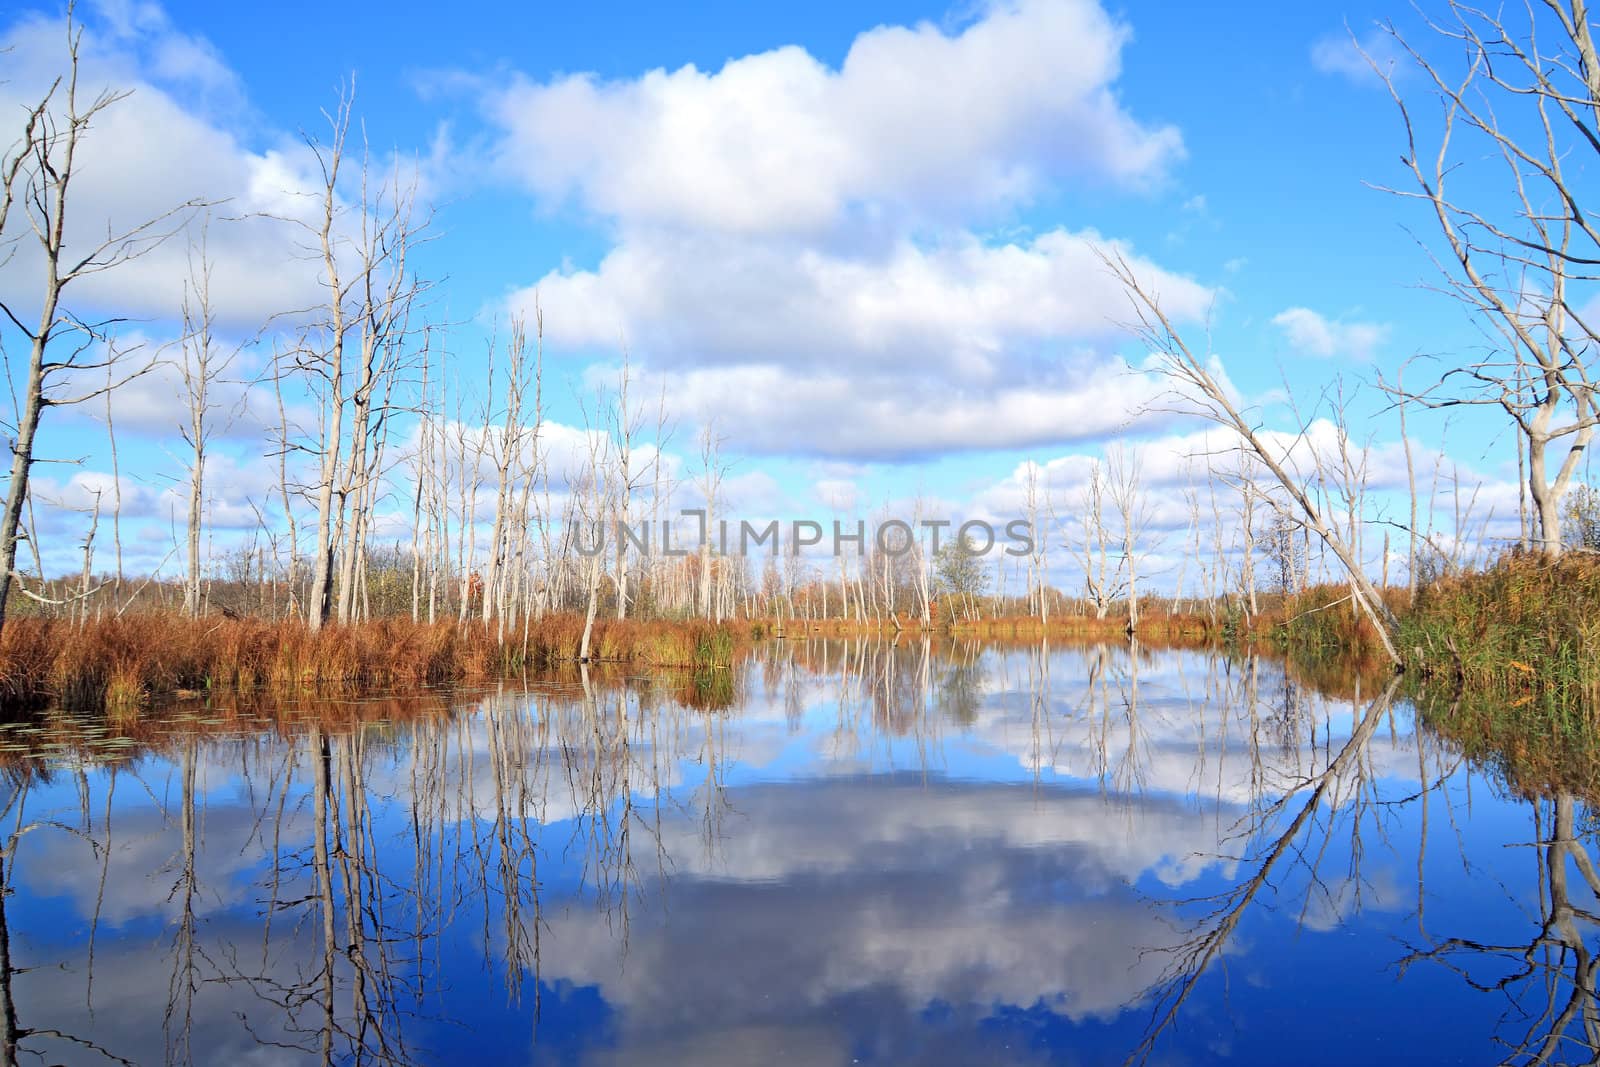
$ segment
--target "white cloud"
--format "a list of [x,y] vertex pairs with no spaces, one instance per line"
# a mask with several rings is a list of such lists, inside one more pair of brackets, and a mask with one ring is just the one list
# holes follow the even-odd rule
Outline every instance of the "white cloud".
[[[876,253],[844,253],[802,244],[654,234],[628,241],[608,255],[595,271],[555,271],[511,298],[512,306],[526,311],[537,294],[545,309],[548,340],[570,346],[610,346],[623,333],[657,364],[784,362],[844,369],[901,367],[920,376],[970,384],[1013,379],[1018,366],[1043,342],[1106,341],[1119,335],[1113,317],[1127,297],[1096,255],[1097,246],[1132,253],[1092,231],[1053,230],[1024,243],[990,245],[964,234],[928,248],[903,239]],[[1169,313],[1182,320],[1202,315],[1213,294],[1205,287],[1133,256],[1134,267],[1161,295]]]
[[[316,270],[300,247],[297,232],[265,214],[302,216],[309,203],[296,193],[311,187],[303,153],[293,148],[251,151],[196,99],[235,92],[232,75],[206,42],[170,32],[159,9],[146,5],[110,5],[111,22],[85,29],[80,76],[80,105],[103,89],[127,94],[100,113],[81,139],[67,211],[66,257],[85,254],[109,233],[129,230],[192,200],[214,202],[208,244],[213,264],[211,292],[217,316],[225,322],[256,328],[270,315],[307,305],[316,292]],[[199,212],[184,212],[156,231],[179,231],[171,239],[125,267],[83,277],[67,290],[74,307],[125,316],[170,319],[176,317],[189,267],[189,236],[198,232]],[[0,48],[9,51],[6,83],[0,85],[0,109],[10,113],[39,99],[65,66],[66,27],[60,19],[24,18],[0,37]],[[15,257],[0,270],[0,282],[24,309],[39,286],[39,251],[21,218],[11,219],[13,233],[23,234]]]
[[667,375],[670,393],[684,412],[697,419],[715,419],[718,427],[751,451],[851,458],[904,459],[960,450],[1002,448],[1093,439],[1125,430],[1137,419],[1148,425],[1157,421],[1145,411],[1165,387],[1159,380],[1106,361],[1083,361],[1056,377],[1022,385],[968,391],[940,382],[888,375],[824,374],[773,366],[691,370]]
[[1312,45],[1311,58],[1313,68],[1322,73],[1343,77],[1359,85],[1381,85],[1385,76],[1398,76],[1404,72],[1404,52],[1391,34],[1375,28],[1357,39],[1348,30],[1320,38]]
[[1079,172],[1122,181],[1155,180],[1181,152],[1181,139],[1173,127],[1144,125],[1126,113],[1112,89],[1129,32],[1093,0],[1025,0],[987,4],[981,17],[953,36],[932,25],[880,27],[859,35],[837,71],[793,45],[731,60],[714,74],[689,66],[614,82],[579,74],[540,83],[523,78],[489,97],[489,114],[505,131],[500,163],[552,207],[573,198],[594,212],[631,223],[666,223],[748,233],[811,230],[833,226],[854,208],[964,213],[1023,200],[1056,174]]
[[836,70],[794,46],[734,59],[714,73],[689,67],[606,82],[583,74],[538,83],[524,79],[488,94],[488,109],[503,128],[500,161],[550,209],[574,201],[616,225],[613,248],[594,267],[561,266],[507,299],[513,311],[543,306],[547,340],[561,350],[611,350],[623,336],[643,365],[666,382],[677,409],[700,421],[715,418],[733,448],[839,458],[879,458],[1067,440],[1122,428],[1152,391],[1109,354],[1127,296],[1096,255],[1097,246],[1122,252],[1180,322],[1201,317],[1215,294],[1199,282],[1168,272],[1098,232],[1057,229],[1021,238],[988,239],[966,227],[1075,176],[1135,186],[1159,181],[1182,150],[1177,130],[1141,124],[1122,107],[1113,92],[1128,31],[1093,0],[1025,0],[988,4],[962,29],[883,27],[860,34]]
[[[714,417],[738,448],[845,458],[901,456],[1076,439],[1122,428],[1160,389],[1102,353],[1120,334],[1113,317],[1127,298],[1095,254],[1096,246],[1118,247],[1095,233],[1055,230],[1022,243],[988,245],[966,234],[927,248],[904,239],[875,254],[846,254],[798,243],[709,236],[675,239],[641,236],[614,250],[595,271],[554,272],[510,299],[514,310],[542,302],[548,340],[565,347],[610,346],[622,334],[667,382],[676,410],[700,420]],[[1179,320],[1202,316],[1213,295],[1209,289],[1122,250]]]
[[1371,361],[1378,347],[1388,338],[1389,325],[1366,322],[1343,322],[1332,320],[1305,307],[1294,307],[1281,312],[1272,319],[1273,324],[1280,328],[1289,344],[1296,349],[1296,354],[1328,358],[1338,356],[1362,362]]
[[[78,149],[66,215],[65,259],[85,255],[111,235],[162,220],[149,234],[170,236],[124,266],[79,277],[67,291],[68,307],[89,321],[103,315],[171,322],[177,318],[191,266],[191,249],[205,228],[213,315],[223,327],[257,331],[275,317],[316,306],[323,294],[314,234],[303,226],[317,223],[322,180],[313,152],[298,136],[266,129],[250,144],[241,132],[259,129],[236,75],[209,41],[179,32],[157,4],[104,0],[83,24],[79,78],[79,108],[104,90],[119,95],[85,130]],[[35,105],[68,66],[64,20],[25,15],[0,34],[0,52],[7,55],[6,79],[0,83],[0,112],[11,114]],[[25,318],[41,287],[41,255],[19,210],[10,218],[7,237],[21,236],[8,263],[0,263],[0,287]],[[407,162],[378,158],[372,166],[381,177],[408,183],[413,169]],[[335,233],[341,256],[348,257],[345,231],[354,224],[342,200]],[[416,165],[419,202],[430,185],[425,159]],[[356,179],[359,167],[347,159],[341,187]],[[63,93],[53,96],[58,113],[64,106]]]

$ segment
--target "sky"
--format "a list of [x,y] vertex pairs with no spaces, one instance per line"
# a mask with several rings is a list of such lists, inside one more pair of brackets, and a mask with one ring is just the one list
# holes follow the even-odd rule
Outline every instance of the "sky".
[[[1417,355],[1453,358],[1482,338],[1439,285],[1420,208],[1382,188],[1406,181],[1396,105],[1351,42],[1388,64],[1397,54],[1372,28],[1384,18],[1424,36],[1408,4],[1234,4],[1225,19],[1201,5],[1044,0],[1009,3],[696,4],[388,5],[380,12],[292,3],[262,6],[105,0],[81,5],[88,81],[130,90],[89,133],[73,216],[88,228],[154,215],[193,195],[219,201],[207,232],[221,330],[242,345],[240,375],[260,368],[286,312],[315,300],[315,268],[294,228],[265,217],[302,213],[314,172],[307,148],[347,87],[373,158],[415,167],[433,222],[416,258],[465,389],[481,382],[485,338],[536,301],[545,316],[549,418],[578,426],[579,396],[614,378],[624,349],[645,390],[664,394],[676,429],[666,448],[688,463],[697,429],[711,421],[736,462],[727,487],[732,512],[754,518],[864,513],[919,495],[959,517],[1019,515],[1024,471],[1036,463],[1065,502],[1081,489],[1088,462],[1114,440],[1140,451],[1157,503],[1157,572],[1170,571],[1187,523],[1185,458],[1216,438],[1173,411],[1122,326],[1132,311],[1094,249],[1126,253],[1191,340],[1208,349],[1261,426],[1288,431],[1341,378],[1390,519],[1404,474],[1393,411],[1372,384]],[[181,515],[180,405],[171,373],[155,373],[119,392],[113,406],[129,566],[171,568]],[[41,540],[61,568],[80,553],[92,491],[113,484],[102,409],[52,409],[42,438],[54,463],[40,468]],[[1451,424],[1417,415],[1412,430],[1426,481],[1443,451],[1502,535],[1517,508],[1513,443],[1493,420],[1459,413]],[[174,240],[140,261],[82,282],[75,308],[123,317],[122,335],[156,348],[174,336],[188,245]],[[275,416],[258,392],[235,414],[211,467],[215,544],[235,542],[275,507],[265,427]],[[0,106],[14,116],[62,64],[61,6],[23,4],[0,16]],[[29,306],[26,254],[0,267],[0,284]],[[15,370],[18,337],[4,337]]]

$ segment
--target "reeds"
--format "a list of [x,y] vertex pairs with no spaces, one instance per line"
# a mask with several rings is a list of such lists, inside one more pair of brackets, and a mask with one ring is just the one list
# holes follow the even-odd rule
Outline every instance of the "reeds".
[[[1466,756],[1494,767],[1514,790],[1529,795],[1568,791],[1592,800],[1600,797],[1600,556],[1572,552],[1554,561],[1513,551],[1484,570],[1445,577],[1419,588],[1415,604],[1391,603],[1400,619],[1399,648],[1409,682],[1410,696],[1423,721],[1461,746]],[[1319,614],[1345,617],[1301,629],[1302,646],[1290,646],[1291,664],[1305,659],[1304,651],[1343,644],[1360,649],[1363,633],[1353,628],[1348,613],[1337,609]]]
[[1453,741],[1469,759],[1491,767],[1513,792],[1526,797],[1573,793],[1591,804],[1600,802],[1600,726],[1589,704],[1568,700],[1553,692],[1528,693],[1514,698],[1489,690],[1431,685],[1419,687],[1412,696],[1422,721]]
[[[580,616],[557,613],[508,630],[504,637],[478,623],[414,623],[407,619],[382,619],[355,625],[330,625],[314,633],[299,623],[208,617],[198,619],[150,614],[78,624],[40,619],[13,619],[0,635],[0,708],[58,706],[69,709],[118,711],[191,691],[250,691],[409,690],[431,685],[482,682],[516,673],[576,661],[584,623]],[[596,621],[590,654],[594,660],[704,670],[728,667],[738,647],[750,639],[750,627],[687,621]]]
[[[501,633],[476,621],[427,623],[392,618],[312,632],[295,622],[209,617],[195,619],[152,613],[86,623],[14,618],[0,636],[0,708],[56,706],[89,710],[131,710],[188,691],[401,691],[442,684],[472,684],[575,663],[585,620],[573,613],[551,614]],[[1415,605],[1407,606],[1403,589],[1386,592],[1402,621],[1400,646],[1408,673],[1510,695],[1547,694],[1586,709],[1600,706],[1600,559],[1583,553],[1555,561],[1510,554],[1485,571],[1443,579],[1420,589]],[[1139,619],[1138,637],[1149,642],[1190,646],[1209,642],[1255,647],[1268,644],[1324,679],[1365,672],[1378,648],[1370,623],[1352,609],[1344,586],[1322,586],[1295,596],[1262,596],[1259,611],[1246,619],[1235,605],[1201,613],[1154,606]],[[600,662],[703,671],[727,668],[747,643],[771,637],[876,636],[924,632],[915,618],[886,619],[756,620],[715,623],[702,620],[595,620],[590,658]],[[1068,612],[1042,623],[1036,616],[938,617],[932,632],[985,640],[1071,639],[1116,640],[1125,636],[1126,618]]]
[[[975,638],[1029,638],[1053,636],[1079,638],[1124,639],[1129,631],[1127,615],[1111,615],[1101,618],[1086,614],[1062,614],[1043,621],[1036,616],[1009,616],[949,620],[948,629],[956,636]],[[1134,630],[1139,638],[1164,643],[1187,643],[1219,636],[1218,627],[1205,616],[1199,614],[1158,612],[1142,616]]]
[[1450,676],[1474,689],[1512,695],[1551,694],[1573,705],[1600,707],[1600,555],[1573,552],[1554,560],[1512,552],[1485,571],[1442,579],[1420,589],[1415,607],[1403,616],[1400,643],[1407,669],[1428,677]]

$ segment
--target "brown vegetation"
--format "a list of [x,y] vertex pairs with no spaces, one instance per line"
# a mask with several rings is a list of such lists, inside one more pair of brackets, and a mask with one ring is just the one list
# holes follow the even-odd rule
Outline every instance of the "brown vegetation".
[[1402,630],[1408,668],[1427,676],[1452,675],[1472,688],[1508,694],[1555,693],[1574,705],[1600,706],[1600,554],[1570,553],[1553,559],[1530,553],[1510,553],[1482,572],[1444,578],[1422,588]]
[[[576,662],[584,626],[582,616],[555,613],[533,621],[503,639],[479,626],[384,619],[311,631],[299,623],[236,618],[142,615],[84,623],[37,619],[15,620],[0,633],[0,708],[57,705],[68,709],[115,710],[193,691],[273,689],[282,692],[341,690],[404,690],[439,684],[483,682],[533,668]],[[628,621],[597,621],[592,639],[591,660],[707,670],[729,666],[737,646],[750,640],[751,628],[701,622]]]

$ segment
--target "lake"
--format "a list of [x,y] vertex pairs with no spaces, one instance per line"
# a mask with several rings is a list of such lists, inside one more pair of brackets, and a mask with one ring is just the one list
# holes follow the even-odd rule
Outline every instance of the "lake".
[[904,640],[765,643],[730,673],[565,673],[487,691],[271,706],[219,696],[126,724],[49,714],[5,728],[0,997],[6,1046],[25,1062],[616,1064],[1592,1062],[1600,1045],[1595,816],[1581,799],[1524,797],[1423,725],[1394,690],[1319,694],[1272,660],[1122,646],[970,645]]

